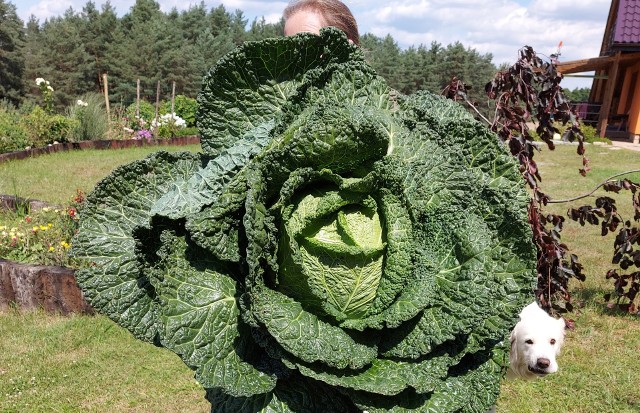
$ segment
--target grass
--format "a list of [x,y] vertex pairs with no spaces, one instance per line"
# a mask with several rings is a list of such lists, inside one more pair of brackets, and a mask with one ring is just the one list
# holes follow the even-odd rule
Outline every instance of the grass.
[[72,315],[68,317],[55,316],[38,311],[22,313],[13,310],[0,313],[0,411],[5,413],[96,412],[208,412],[211,406],[205,401],[203,390],[193,377],[193,373],[173,353],[136,340],[125,330],[118,327],[105,317]]
[[179,151],[189,151],[196,152],[200,150],[200,145],[190,145],[188,146],[151,146],[114,150],[87,150],[62,152],[25,159],[0,163],[0,194],[10,195],[41,200],[61,205],[67,204],[76,193],[76,188],[88,193],[98,181],[109,174],[115,167],[143,157],[153,152],[161,150],[172,152]]
[[[210,408],[203,398],[204,393],[194,381],[192,372],[172,353],[135,340],[131,335],[102,316],[79,316],[63,317],[40,312],[22,313],[13,310],[0,313],[0,412],[100,412],[107,406],[114,412],[205,412]],[[568,221],[562,237],[585,266],[587,281],[571,285],[577,311],[567,316],[575,321],[576,329],[568,332],[563,353],[559,358],[560,372],[547,378],[533,381],[504,381],[497,409],[498,413],[593,413],[630,413],[640,411],[640,393],[636,390],[640,379],[640,320],[636,317],[608,309],[602,297],[612,286],[603,276],[610,265],[613,237],[602,238],[597,227],[583,227]],[[145,155],[106,150],[98,155],[107,159],[54,159],[58,154],[13,163],[10,169],[0,163],[0,194],[5,191],[5,175],[17,181],[24,192],[20,195],[62,203],[74,195],[76,186],[86,191],[116,165]],[[544,151],[536,156],[540,166],[545,190],[556,199],[566,198],[587,192],[607,177],[622,170],[637,168],[640,163],[640,153],[594,146],[587,147],[593,170],[585,179],[576,173],[581,164],[574,147],[561,146],[554,152]],[[30,167],[39,176],[50,174],[50,185],[57,185],[56,189],[45,188],[36,180],[26,179]],[[64,184],[72,175],[84,176],[73,185]],[[629,194],[618,197],[620,202],[629,204]],[[552,206],[558,212],[566,210],[567,204]],[[65,162],[78,162],[82,167],[65,166]],[[594,203],[591,198],[573,204]],[[628,214],[631,207],[627,205],[623,212]],[[637,173],[632,179],[640,180]]]
[[[613,236],[601,237],[599,227],[584,226],[567,219],[562,235],[563,240],[580,259],[585,268],[586,281],[572,283],[572,293],[577,309],[566,317],[575,320],[575,329],[568,332],[562,353],[558,359],[560,370],[557,374],[535,381],[505,381],[502,386],[497,408],[498,413],[536,413],[540,412],[573,413],[631,413],[640,411],[640,395],[635,387],[640,381],[640,359],[637,354],[640,347],[640,319],[636,316],[628,315],[607,308],[603,296],[612,290],[612,284],[603,276],[612,265]],[[577,156],[573,146],[560,146],[554,151],[543,150],[536,158],[541,171],[543,189],[555,199],[566,199],[590,192],[594,187],[610,176],[625,170],[637,169],[640,164],[640,152],[613,149],[594,145],[587,148],[587,155],[591,161],[592,171],[585,177],[581,177],[577,172],[581,165],[581,158]],[[631,219],[631,196],[627,193],[618,195],[606,194],[616,199],[621,212]],[[558,213],[566,212],[569,206],[594,205],[594,198],[590,197],[567,204],[550,205],[549,210]],[[627,176],[636,182],[640,181],[640,173]],[[602,190],[593,195],[605,195]]]

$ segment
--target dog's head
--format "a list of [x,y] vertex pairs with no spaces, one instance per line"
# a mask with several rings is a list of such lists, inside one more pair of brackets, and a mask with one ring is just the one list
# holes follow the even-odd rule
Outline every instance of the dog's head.
[[556,319],[550,316],[543,310],[538,307],[536,303],[532,303],[521,312],[519,321],[514,328],[511,334],[510,367],[508,375],[528,379],[545,376],[556,372],[558,368],[556,357],[560,352],[565,336],[565,321],[561,319]]

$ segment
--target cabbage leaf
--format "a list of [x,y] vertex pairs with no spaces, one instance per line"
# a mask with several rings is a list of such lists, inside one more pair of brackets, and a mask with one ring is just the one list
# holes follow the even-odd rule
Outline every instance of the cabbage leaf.
[[495,403],[507,361],[508,336],[521,308],[532,299],[536,256],[527,219],[528,196],[515,162],[497,138],[456,103],[423,91],[407,97],[390,89],[366,62],[363,53],[335,29],[323,29],[319,36],[310,34],[247,43],[224,57],[205,77],[197,103],[203,153],[158,153],[115,170],[88,196],[72,251],[85,265],[77,273],[78,282],[92,305],[139,338],[175,352],[194,372],[215,412],[484,412]]

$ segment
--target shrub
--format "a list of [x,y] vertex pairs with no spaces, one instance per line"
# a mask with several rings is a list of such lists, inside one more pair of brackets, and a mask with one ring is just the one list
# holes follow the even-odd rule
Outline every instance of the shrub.
[[139,118],[136,117],[136,103],[133,103],[128,106],[125,111],[124,116],[128,124],[127,126],[134,131],[147,128],[150,124],[155,118],[155,106],[148,102],[143,100],[139,101]]
[[191,136],[195,136],[199,135],[199,131],[198,128],[194,127],[189,127],[178,130],[175,136],[178,137]]
[[[178,116],[185,120],[186,124],[186,127],[194,127],[196,120],[196,113],[198,105],[196,99],[190,98],[186,96],[182,95],[176,95],[174,102],[174,108],[173,112]],[[171,102],[165,102],[162,108],[162,113],[171,113]]]
[[67,108],[67,114],[69,118],[75,121],[73,127],[70,132],[70,140],[75,142],[86,140],[95,140],[104,139],[107,135],[109,128],[109,121],[104,104],[104,101],[101,95],[96,93],[85,94],[73,104]]
[[611,145],[611,140],[607,138],[601,138],[597,132],[596,128],[592,126],[586,125],[582,125],[581,130],[584,136],[584,141],[589,143],[600,142],[604,142]]
[[75,120],[62,115],[47,113],[41,106],[34,106],[31,112],[21,119],[21,123],[28,133],[28,139],[32,142],[33,146],[42,146],[56,142],[65,142],[69,140],[70,133],[75,126]]
[[157,124],[155,120],[151,123],[154,134],[157,138],[165,139],[174,137],[178,136],[179,131],[185,128],[186,124],[185,120],[173,113],[174,114],[165,114],[160,116],[157,122]]
[[12,106],[8,102],[3,102],[0,106],[0,153],[22,150],[31,145],[31,142],[29,141],[27,132],[24,127],[20,124],[20,113]]

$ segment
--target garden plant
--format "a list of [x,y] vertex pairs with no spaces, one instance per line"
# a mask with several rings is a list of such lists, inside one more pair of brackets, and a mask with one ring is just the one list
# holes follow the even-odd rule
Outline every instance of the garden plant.
[[392,90],[366,63],[362,52],[335,29],[326,29],[318,36],[308,34],[249,43],[224,57],[207,75],[197,103],[203,154],[159,153],[117,169],[88,195],[73,246],[74,255],[85,267],[77,272],[78,281],[93,306],[141,339],[174,351],[196,374],[215,412],[268,411],[485,412],[496,400],[507,359],[509,333],[521,308],[533,299],[536,256],[527,216],[528,196],[515,161],[495,135],[458,104],[424,91],[407,97]]
[[78,209],[84,201],[84,194],[80,190],[67,207],[44,207],[36,211],[29,211],[27,205],[19,205],[15,212],[3,212],[0,228],[0,257],[12,261],[48,265],[73,267],[74,263],[70,258],[68,253],[71,246],[71,240],[77,230],[78,214]]
[[[560,87],[562,76],[556,69],[554,55],[546,62],[528,46],[521,49],[518,61],[507,69],[499,72],[485,87],[489,107],[494,107],[494,115],[490,119],[484,116],[466,94],[469,88],[460,80],[454,77],[442,93],[450,99],[464,101],[508,147],[511,153],[519,161],[521,174],[533,193],[529,208],[529,219],[538,253],[536,299],[550,313],[563,313],[572,311],[573,307],[569,284],[572,279],[584,281],[584,267],[560,238],[566,215],[548,210],[547,204],[568,204],[567,217],[582,224],[600,225],[602,237],[617,231],[613,245],[612,264],[618,267],[607,271],[606,278],[613,280],[613,292],[604,296],[611,305],[633,314],[640,313],[636,301],[640,288],[640,183],[632,181],[629,176],[640,171],[636,168],[610,176],[588,193],[569,199],[553,199],[551,195],[545,192],[534,155],[539,151],[538,144],[540,140],[552,151],[555,147],[554,137],[562,131],[562,142],[577,142],[577,154],[582,157],[582,164],[578,171],[584,177],[590,170],[589,160],[586,156],[585,142],[594,140],[595,129],[580,125],[578,117]],[[633,213],[626,216],[620,212],[615,199],[606,195],[598,196],[593,205],[574,206],[573,203],[591,196],[600,188],[611,193],[628,192]],[[535,132],[528,126],[533,123],[537,125]]]

